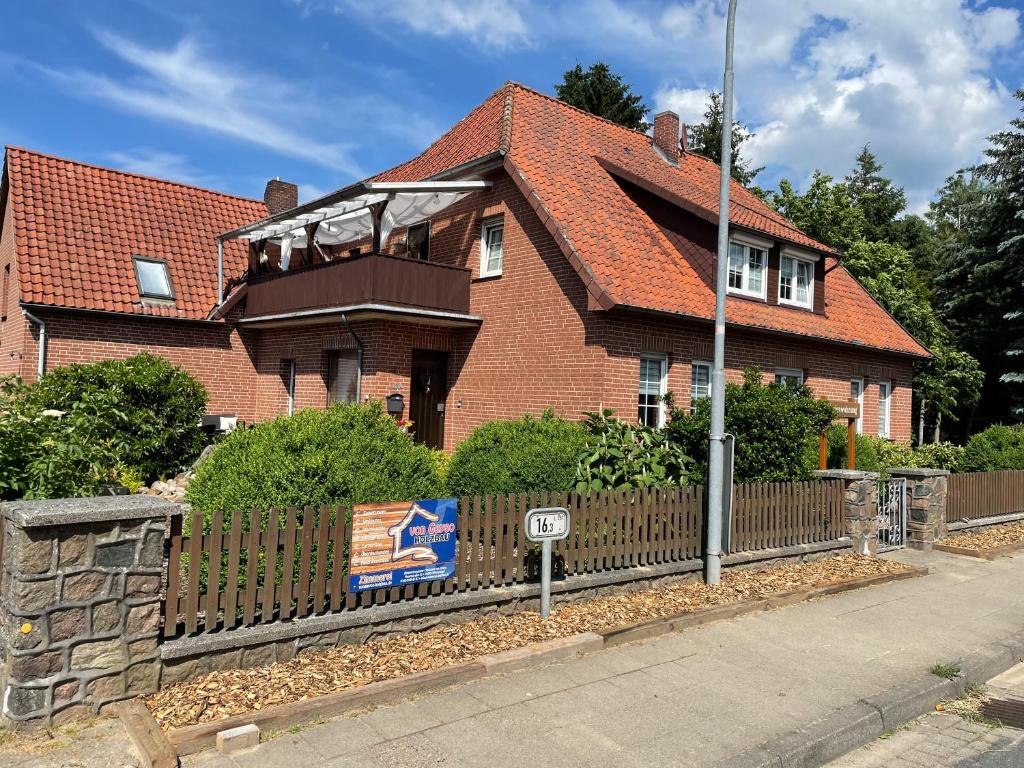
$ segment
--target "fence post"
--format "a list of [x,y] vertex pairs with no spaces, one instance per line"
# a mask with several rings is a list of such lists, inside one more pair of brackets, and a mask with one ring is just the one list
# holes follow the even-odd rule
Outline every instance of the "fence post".
[[914,549],[930,551],[934,542],[944,537],[947,533],[946,518],[947,491],[949,471],[929,468],[890,468],[888,471],[892,477],[905,478],[907,482],[907,501],[908,515],[907,546]]
[[150,496],[105,497],[0,503],[0,520],[6,541],[0,577],[0,699],[3,703],[0,718],[16,723],[29,720],[63,720],[123,698],[156,691],[160,667],[158,641],[161,591],[165,566],[165,535],[170,514],[179,506]]
[[814,475],[822,479],[842,480],[844,484],[844,522],[845,532],[851,539],[853,551],[862,555],[873,556],[877,555],[877,487],[878,473],[847,469],[817,470]]

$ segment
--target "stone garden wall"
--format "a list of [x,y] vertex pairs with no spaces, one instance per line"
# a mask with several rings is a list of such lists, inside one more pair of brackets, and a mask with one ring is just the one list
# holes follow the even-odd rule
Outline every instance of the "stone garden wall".
[[0,505],[4,539],[2,569],[0,573],[0,685],[3,717],[10,721],[65,719],[81,712],[98,710],[103,704],[156,690],[160,669],[158,635],[161,620],[160,595],[165,571],[164,542],[169,516],[178,506],[149,496],[11,502]]

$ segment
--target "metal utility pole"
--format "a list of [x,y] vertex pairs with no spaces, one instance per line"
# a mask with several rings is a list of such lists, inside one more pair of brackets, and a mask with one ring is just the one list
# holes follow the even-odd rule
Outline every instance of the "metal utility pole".
[[723,478],[725,429],[725,315],[728,278],[729,240],[729,186],[731,175],[731,146],[733,87],[733,47],[735,16],[737,0],[729,0],[727,16],[721,148],[721,167],[715,295],[716,303],[711,401],[711,419],[709,449],[708,508],[707,544],[705,562],[705,582],[714,585],[720,584],[723,506],[724,496]]

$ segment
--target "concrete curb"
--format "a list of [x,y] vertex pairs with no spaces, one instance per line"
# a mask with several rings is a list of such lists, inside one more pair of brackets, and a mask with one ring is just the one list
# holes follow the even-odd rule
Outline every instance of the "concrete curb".
[[933,544],[933,549],[937,551],[989,560],[993,560],[999,557],[1008,556],[1020,551],[1024,550],[1024,542],[1019,543],[1009,544],[991,548],[970,548],[960,547],[949,544],[937,543]]
[[117,702],[111,708],[120,719],[130,739],[135,746],[145,768],[175,768],[178,764],[177,754],[157,722],[140,699]]
[[959,660],[961,675],[952,680],[944,680],[928,672],[903,687],[858,701],[802,728],[792,730],[774,739],[715,764],[712,768],[817,768],[874,740],[905,723],[932,711],[939,702],[960,696],[970,684],[983,683],[1024,660],[1024,632],[1003,642],[989,645]]

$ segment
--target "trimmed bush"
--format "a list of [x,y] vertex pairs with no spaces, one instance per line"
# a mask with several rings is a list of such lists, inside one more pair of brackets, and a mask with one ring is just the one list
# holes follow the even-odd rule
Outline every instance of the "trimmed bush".
[[[736,437],[735,482],[782,482],[809,478],[816,464],[808,457],[807,447],[834,418],[834,409],[828,402],[815,399],[807,387],[762,383],[760,370],[752,368],[745,371],[743,385],[726,385],[726,430]],[[710,427],[710,398],[705,398],[697,401],[692,413],[673,407],[666,433],[694,462],[690,469],[689,482],[705,483]]]
[[576,480],[577,464],[586,444],[586,434],[579,424],[559,418],[549,410],[539,419],[527,415],[517,420],[497,420],[480,425],[457,447],[448,466],[447,488],[454,495],[501,494],[534,491],[558,491],[572,488]]
[[[964,448],[951,443],[927,444],[915,447],[873,435],[857,434],[856,439],[856,468],[865,471],[877,472],[886,477],[888,468],[903,467],[922,467],[960,471]],[[829,449],[828,467],[833,468],[845,468],[847,464],[847,427],[842,424],[832,424],[828,430]]]
[[437,462],[428,447],[414,443],[411,437],[400,430],[378,401],[364,404],[335,404],[325,410],[305,409],[290,417],[284,416],[229,434],[199,467],[189,485],[186,498],[195,509],[208,514],[217,509],[230,512],[259,508],[333,504],[374,503],[436,497],[443,492]]
[[1024,469],[1024,425],[1009,426],[995,425],[971,437],[963,453],[960,470],[964,472],[974,472]]
[[689,459],[677,445],[670,441],[663,431],[640,424],[628,423],[614,418],[612,409],[604,409],[601,413],[589,412],[583,426],[587,432],[587,442],[579,464],[576,488],[579,492],[613,489],[645,488],[681,484]]
[[204,436],[199,426],[206,399],[204,388],[191,376],[160,357],[144,354],[118,361],[111,360],[56,369],[31,385],[9,379],[0,389],[0,498],[51,498],[95,494],[104,483],[121,483],[137,487],[144,481],[174,473],[191,463],[202,447]]
[[915,466],[948,470],[952,472],[960,472],[962,465],[965,451],[965,447],[949,442],[942,442],[935,444],[925,444],[914,448]]

